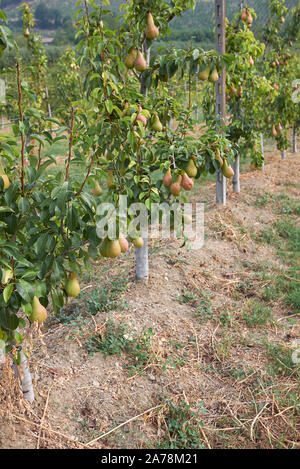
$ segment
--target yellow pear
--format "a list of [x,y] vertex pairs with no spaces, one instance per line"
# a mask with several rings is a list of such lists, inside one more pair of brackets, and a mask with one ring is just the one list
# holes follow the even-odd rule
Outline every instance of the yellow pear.
[[159,31],[157,27],[155,26],[152,14],[150,13],[152,12],[148,12],[147,17],[147,25],[145,33],[147,39],[151,39],[152,40],[158,37],[159,33]]
[[68,296],[71,297],[76,297],[79,295],[80,291],[80,286],[75,274],[72,272],[71,272],[67,281],[66,286],[66,291]]
[[45,307],[41,305],[41,304],[38,297],[36,296],[35,295],[32,301],[32,310],[31,314],[29,318],[31,322],[35,322],[36,321],[40,324],[41,324],[46,320],[47,316],[47,312]]
[[143,238],[141,237],[137,237],[139,238],[133,239],[132,243],[133,241],[133,245],[137,248],[142,248],[144,244]]
[[134,68],[138,71],[141,72],[146,70],[147,68],[147,63],[141,51],[138,51],[136,57],[134,64]]
[[185,170],[187,174],[190,178],[192,178],[196,177],[197,173],[197,168],[193,159],[191,158],[188,163]]
[[95,196],[101,196],[103,192],[102,188],[100,186],[98,181],[95,181],[95,185],[93,191],[92,191]]
[[2,177],[3,183],[3,190],[5,190],[10,186],[10,182],[7,175],[5,174],[0,174],[1,179]]

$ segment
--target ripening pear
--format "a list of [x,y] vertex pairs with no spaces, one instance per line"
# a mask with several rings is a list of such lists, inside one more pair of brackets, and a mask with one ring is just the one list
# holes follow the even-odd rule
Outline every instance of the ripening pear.
[[208,79],[210,82],[215,83],[218,81],[219,77],[219,76],[218,72],[216,68],[214,68],[211,72]]
[[76,297],[79,295],[80,291],[80,286],[75,274],[72,272],[71,272],[67,281],[66,286],[66,292],[69,297]]
[[208,80],[210,73],[210,69],[211,68],[208,67],[204,68],[204,69],[200,71],[198,76],[200,80],[204,81]]
[[148,12],[147,17],[147,25],[145,33],[147,39],[151,39],[152,40],[158,37],[159,35],[159,31],[157,27],[155,26],[152,14],[150,13],[152,12]]
[[181,188],[182,176],[180,175],[178,175],[176,182],[172,183],[170,187],[170,192],[175,196],[179,196],[180,192],[181,192]]
[[133,69],[134,67],[136,57],[137,53],[135,48],[133,48],[129,53],[127,57],[126,56],[125,64],[128,69]]
[[230,165],[228,165],[228,163],[226,159],[224,159],[223,166],[222,166],[221,170],[223,174],[226,178],[232,178],[234,175],[235,174],[234,171]]
[[114,179],[114,175],[112,170],[110,170],[109,169],[107,182],[108,188],[112,189],[115,188]]
[[95,181],[95,185],[93,190],[92,193],[96,196],[101,196],[103,192],[103,191],[98,181]]
[[247,10],[245,9],[244,8],[241,14],[241,20],[245,22],[247,19],[248,13],[247,15]]
[[187,191],[189,191],[193,189],[194,185],[194,182],[185,172],[182,178],[182,182],[181,184],[183,189]]
[[29,36],[30,32],[29,33],[29,28],[26,28],[24,32],[24,34],[27,38]]
[[197,173],[197,168],[193,159],[191,158],[188,163],[185,169],[186,172],[189,177],[192,178],[196,177]]
[[137,121],[141,121],[144,127],[146,127],[147,123],[147,118],[142,114],[138,114],[136,119]]
[[128,250],[129,246],[127,239],[122,235],[120,235],[119,238],[119,242],[122,254],[123,253],[124,253]]
[[32,310],[31,314],[29,318],[31,322],[37,321],[39,325],[40,324],[41,324],[45,321],[47,317],[47,313],[46,308],[42,305],[41,304],[38,297],[36,296],[35,295],[32,301]]
[[2,275],[2,279],[1,281],[3,285],[4,283],[4,285],[8,283],[10,279],[14,278],[13,277],[13,273],[11,269],[5,269],[4,271],[3,269]]
[[2,178],[4,186],[3,184],[3,190],[5,190],[10,186],[10,182],[9,179],[7,175],[3,173],[4,174],[0,174],[1,179]]
[[247,25],[250,27],[251,26],[253,22],[253,18],[250,12],[249,11],[247,18],[246,23],[247,21]]
[[250,65],[253,66],[254,66],[254,61],[252,56],[250,54],[249,61]]
[[136,57],[135,61],[134,62],[134,67],[137,71],[141,72],[146,70],[147,68],[147,63],[141,51],[138,51]]
[[280,20],[280,21],[282,24],[285,23],[285,18],[282,16]]
[[279,134],[280,133],[281,134],[283,129],[281,124],[280,122],[277,126],[277,130]]
[[272,127],[271,135],[274,137],[276,137],[278,135],[274,124]]
[[144,244],[143,238],[141,237],[137,237],[139,238],[133,239],[132,243],[133,241],[133,245],[137,248],[142,248]]
[[167,172],[164,176],[163,180],[163,184],[167,187],[168,187],[172,184],[172,180],[171,169],[170,167]]
[[157,132],[161,132],[163,130],[163,126],[157,114],[155,114],[154,117],[152,127],[153,130]]

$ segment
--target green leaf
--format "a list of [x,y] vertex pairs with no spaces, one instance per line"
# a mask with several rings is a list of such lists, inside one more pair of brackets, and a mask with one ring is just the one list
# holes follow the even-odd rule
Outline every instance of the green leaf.
[[9,283],[11,284],[7,285],[3,291],[3,296],[5,303],[9,303],[8,302],[10,298],[14,288],[14,284],[13,283]]

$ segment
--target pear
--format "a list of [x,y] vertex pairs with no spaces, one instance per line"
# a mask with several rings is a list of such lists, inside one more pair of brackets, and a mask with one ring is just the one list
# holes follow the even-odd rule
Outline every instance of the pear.
[[32,310],[31,314],[29,318],[31,322],[35,322],[36,321],[40,324],[41,324],[46,320],[47,316],[47,312],[45,307],[41,305],[41,304],[38,297],[36,296],[35,295],[32,301]]
[[249,60],[249,64],[252,66],[254,66],[254,61],[252,56],[250,54]]
[[146,70],[147,68],[147,63],[141,51],[138,51],[136,57],[135,61],[134,62],[134,67],[137,71],[141,72]]
[[244,8],[241,14],[241,20],[245,22],[247,19],[248,14],[247,16],[247,10],[245,9]]
[[138,114],[137,118],[136,119],[137,121],[141,121],[144,127],[146,127],[147,123],[147,118],[142,114]]
[[218,81],[219,77],[218,72],[216,68],[214,68],[211,72],[208,79],[210,82],[215,83]]
[[221,156],[220,149],[218,148],[216,148],[215,156],[216,160],[220,163],[220,167],[222,168],[224,162]]
[[277,126],[277,130],[279,134],[281,134],[283,129],[281,124],[280,122]]
[[95,196],[101,196],[103,192],[102,188],[100,186],[98,181],[95,181],[95,186],[92,192]]
[[13,273],[11,269],[5,269],[4,271],[3,269],[2,275],[2,279],[1,281],[3,285],[4,283],[4,285],[8,283],[10,279],[14,278],[13,277]]
[[152,14],[150,13],[152,12],[148,12],[147,17],[147,25],[145,33],[147,39],[153,40],[159,36],[159,31],[157,27],[155,26]]
[[106,253],[108,258],[115,258],[117,257],[122,253],[120,244],[118,240],[112,240],[108,239],[107,248],[107,249]]
[[280,20],[280,21],[282,24],[285,23],[285,18],[282,16]]
[[183,189],[187,191],[189,191],[193,189],[194,185],[194,182],[185,172],[182,178],[182,182],[181,184]]
[[3,190],[5,190],[10,186],[10,182],[8,177],[7,175],[3,173],[4,174],[0,174],[1,179],[2,177],[3,183]]
[[143,238],[141,237],[137,237],[139,238],[133,239],[132,243],[133,241],[133,245],[137,248],[142,248],[144,244]]
[[66,285],[66,289],[65,287],[68,296],[71,297],[76,297],[79,295],[80,291],[80,286],[75,274],[72,272],[71,272],[68,279]]
[[276,137],[278,135],[274,124],[272,127],[272,129],[271,133],[272,137]]
[[172,183],[170,187],[170,192],[175,196],[179,196],[180,192],[181,192],[181,188],[182,176],[180,175],[178,175],[176,182]]
[[108,188],[113,189],[115,188],[114,179],[114,175],[112,170],[109,170],[108,175],[107,184]]
[[137,53],[135,48],[133,48],[129,53],[127,57],[126,56],[125,64],[128,69],[133,69],[134,67],[136,57]]
[[128,250],[129,246],[127,239],[122,235],[120,235],[119,238],[119,242],[122,254],[123,253],[124,253]]
[[188,163],[185,170],[187,174],[190,178],[196,177],[197,173],[197,168],[193,159],[191,158]]
[[232,94],[237,94],[237,90],[233,84],[231,90]]
[[249,27],[251,27],[251,26],[253,22],[253,18],[250,12],[249,11],[246,22]]
[[229,166],[227,161],[228,160],[224,159],[223,165],[221,169],[221,170],[223,174],[226,178],[232,178],[234,175],[235,174],[234,171],[231,166]]
[[25,37],[28,37],[30,35],[29,28],[26,28],[24,32]]
[[157,132],[161,132],[163,130],[163,126],[157,114],[155,114],[154,117],[152,127],[153,130]]
[[198,76],[200,80],[204,81],[208,79],[210,74],[210,69],[211,68],[208,67],[204,68],[204,69],[200,71]]
[[167,187],[168,187],[172,184],[172,180],[171,169],[170,167],[164,176],[163,180],[163,184]]

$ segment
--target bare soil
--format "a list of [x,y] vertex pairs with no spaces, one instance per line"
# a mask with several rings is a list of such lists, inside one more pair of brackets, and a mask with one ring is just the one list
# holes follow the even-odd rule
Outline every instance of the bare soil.
[[[174,436],[170,432],[170,401],[178,410],[172,418],[180,420],[181,405],[190,406],[191,418],[185,424],[191,424],[198,436],[198,447],[219,448],[299,448],[299,434],[297,430],[297,376],[294,372],[277,374],[270,370],[271,360],[264,343],[280,344],[292,352],[292,344],[300,336],[295,314],[291,314],[282,297],[270,298],[267,303],[262,299],[264,288],[272,285],[273,277],[282,278],[288,275],[288,265],[278,254],[278,247],[258,240],[259,233],[282,218],[269,204],[257,204],[258,197],[277,197],[283,194],[294,200],[300,200],[300,154],[288,154],[287,161],[281,161],[279,152],[268,155],[265,170],[241,174],[242,193],[237,195],[228,187],[228,203],[225,209],[214,204],[214,183],[198,186],[194,201],[210,200],[205,209],[205,246],[198,251],[188,251],[176,240],[151,243],[150,276],[148,284],[134,282],[134,254],[132,250],[117,261],[109,262],[101,260],[95,264],[93,275],[89,277],[84,289],[86,296],[99,285],[112,284],[121,271],[129,280],[114,310],[100,311],[92,316],[81,309],[80,299],[72,303],[85,318],[82,322],[60,323],[54,320],[45,326],[43,334],[32,330],[32,351],[30,360],[35,379],[36,402],[31,406],[17,399],[17,388],[8,366],[3,368],[9,391],[0,393],[0,448],[147,448],[170,444]],[[150,355],[140,368],[133,366],[126,352],[105,357],[101,350],[89,355],[86,345],[93,336],[104,337],[108,319],[117,324],[126,323],[130,335],[152,330]],[[254,302],[271,310],[271,321],[250,327],[243,315]],[[192,437],[187,438],[185,445],[193,447]],[[299,217],[294,219],[296,226],[300,227]]]

